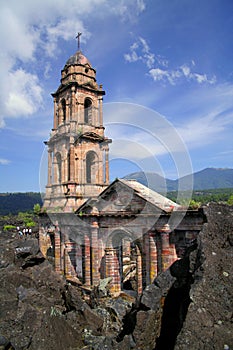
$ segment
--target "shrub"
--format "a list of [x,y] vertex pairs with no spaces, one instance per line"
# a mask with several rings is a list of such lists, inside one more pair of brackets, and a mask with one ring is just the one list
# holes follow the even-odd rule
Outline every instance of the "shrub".
[[30,221],[26,223],[26,227],[29,228],[35,227],[36,225],[37,224],[33,221]]
[[39,215],[41,210],[41,207],[39,203],[38,203],[34,205],[33,210],[33,211],[35,215]]
[[16,229],[16,226],[12,225],[4,225],[3,230],[4,231],[10,231]]

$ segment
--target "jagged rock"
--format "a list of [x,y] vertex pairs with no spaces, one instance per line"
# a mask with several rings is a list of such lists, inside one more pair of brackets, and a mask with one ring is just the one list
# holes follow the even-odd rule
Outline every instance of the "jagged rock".
[[25,240],[19,241],[17,246],[15,249],[15,263],[25,269],[31,266],[37,265],[42,263],[45,259],[39,249],[38,243],[36,239],[29,239]]
[[[19,350],[29,349],[32,350],[49,350],[53,349],[60,350],[68,349],[73,350],[82,348],[84,345],[82,331],[85,327],[95,330],[103,323],[101,318],[80,298],[80,294],[74,292],[77,288],[72,286],[67,286],[65,279],[57,274],[50,263],[43,259],[38,265],[34,258],[40,258],[40,254],[38,244],[36,239],[20,240],[18,237],[9,239],[9,233],[0,232],[0,261],[6,261],[2,265],[0,277],[0,325],[1,343],[5,338],[9,346],[1,345],[4,349]],[[70,305],[80,311],[71,311],[72,307],[68,308],[68,304],[64,297],[64,293],[68,289],[71,295]],[[26,266],[28,268],[23,268],[33,256],[34,263]]]
[[111,350],[113,347],[113,340],[111,337],[105,336],[96,336],[92,334],[93,333],[87,330],[84,330],[83,336],[84,338],[84,343],[89,346],[89,349],[94,350]]
[[112,278],[110,277],[103,279],[100,280],[98,287],[97,285],[98,292],[100,297],[104,297],[109,295],[109,284],[112,280]]
[[172,285],[175,281],[175,277],[172,276],[169,269],[168,270],[158,276],[155,280],[153,284],[147,286],[143,292],[143,293],[140,300],[141,306],[143,308],[151,309],[152,310],[157,311],[162,303],[164,298],[167,294]]
[[[205,210],[207,221],[197,240],[187,247],[185,257],[177,261],[167,271],[160,274],[152,284],[146,287],[140,299],[134,302],[129,296],[112,299],[107,295],[101,298],[100,291],[94,289],[96,293],[87,306],[83,298],[84,289],[66,282],[62,276],[54,272],[53,266],[41,257],[36,239],[21,240],[7,233],[0,232],[0,349],[23,350],[63,350],[92,349],[127,350],[131,349],[140,350],[207,350],[232,349],[232,305],[233,295],[232,288],[233,278],[232,274],[233,208],[224,205],[210,204]],[[107,289],[105,280],[102,292]],[[91,298],[92,291],[86,291]]]
[[233,349],[232,326],[233,316],[232,312],[233,306],[233,291],[232,258],[233,254],[232,243],[233,221],[233,207],[211,203],[205,209],[205,214],[207,218],[207,222],[198,237],[198,249],[190,255],[192,269],[194,282],[191,286],[190,295],[191,301],[183,327],[176,340],[175,350],[183,350],[189,348],[194,350]]

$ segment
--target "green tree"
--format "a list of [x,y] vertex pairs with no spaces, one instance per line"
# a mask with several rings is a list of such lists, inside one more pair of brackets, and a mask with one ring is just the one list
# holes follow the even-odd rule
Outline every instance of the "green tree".
[[36,225],[37,224],[33,221],[30,221],[26,223],[26,227],[29,228],[35,227]]
[[36,203],[33,208],[33,211],[35,215],[39,215],[41,211],[41,207],[39,203]]
[[233,195],[231,195],[228,199],[227,204],[232,205],[233,205]]

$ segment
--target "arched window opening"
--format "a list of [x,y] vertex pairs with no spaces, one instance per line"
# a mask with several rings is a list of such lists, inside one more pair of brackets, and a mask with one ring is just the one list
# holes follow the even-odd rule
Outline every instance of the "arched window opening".
[[60,153],[58,153],[56,154],[57,170],[57,182],[60,183],[61,183],[61,168],[62,164],[61,157]]
[[65,124],[66,120],[66,102],[64,98],[61,103],[62,105],[62,113],[63,121]]
[[86,98],[84,102],[84,121],[86,124],[90,124],[92,119],[92,103],[91,99],[87,98]]
[[95,152],[91,151],[92,152],[88,152],[86,158],[86,182],[89,183],[95,183],[97,180],[97,169],[98,167],[97,156]]

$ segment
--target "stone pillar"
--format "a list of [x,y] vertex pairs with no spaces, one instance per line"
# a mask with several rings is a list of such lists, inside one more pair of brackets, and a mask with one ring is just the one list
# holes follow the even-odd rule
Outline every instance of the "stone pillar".
[[99,268],[100,275],[100,279],[101,279],[105,278],[105,274],[104,263],[105,260],[104,255],[104,248],[103,241],[99,236],[98,241],[99,245],[98,254],[99,258],[99,262],[100,270]]
[[60,231],[58,226],[56,226],[54,234],[54,238],[55,254],[55,271],[60,273],[61,271],[61,240]]
[[105,154],[105,183],[108,184],[109,184],[109,149],[106,149]]
[[111,277],[112,279],[110,287],[110,292],[114,294],[117,293],[119,293],[121,290],[121,277],[119,271],[119,262],[117,258],[117,252],[115,248],[105,248],[105,264],[106,274],[105,272],[106,278]]
[[68,155],[66,154],[63,165],[64,169],[64,182],[67,182],[68,180]]
[[103,126],[103,98],[101,98],[103,97],[99,98],[99,125],[102,126]]
[[65,160],[64,158],[61,162],[61,183],[65,182]]
[[66,100],[66,108],[65,106],[66,110],[66,120],[64,120],[64,123],[67,123],[68,122],[70,118],[69,113],[69,104]]
[[58,116],[57,114],[58,125],[56,126],[58,126],[62,123],[63,113],[62,107],[60,103],[59,102],[57,112]]
[[90,261],[91,257],[90,250],[91,252],[90,245],[90,238],[88,234],[86,233],[85,232],[84,239],[84,273],[85,279],[84,281],[85,285],[90,286],[91,284],[91,259]]
[[143,236],[143,253],[144,259],[143,270],[143,274],[145,281],[145,285],[151,284],[150,283],[150,252],[149,239],[149,235],[147,231]]
[[154,280],[157,275],[157,253],[156,242],[155,233],[150,232],[149,235],[149,273],[149,279],[150,283],[153,283]]
[[136,267],[137,283],[137,294],[139,295],[141,294],[143,290],[142,279],[142,259],[140,250],[137,246],[136,249]]
[[49,149],[48,152],[48,185],[49,187],[52,183],[52,150]]
[[58,165],[56,157],[54,155],[53,160],[53,178],[54,176],[53,181],[53,183],[56,184],[58,183]]
[[74,182],[75,174],[74,167],[75,169],[75,161],[74,146],[72,143],[70,146],[70,181],[73,182]]
[[92,272],[92,284],[94,285],[98,285],[100,278],[100,274],[99,270],[100,266],[99,261],[98,239],[98,222],[94,219],[91,226],[91,252]]
[[54,124],[53,128],[56,129],[57,129],[58,123],[58,113],[57,106],[57,102],[56,98],[53,99],[54,103]]
[[76,87],[72,86],[71,91],[72,92],[71,95],[71,111],[70,120],[76,119],[75,118],[75,101],[76,103],[75,99],[76,101],[75,96],[75,88]]

